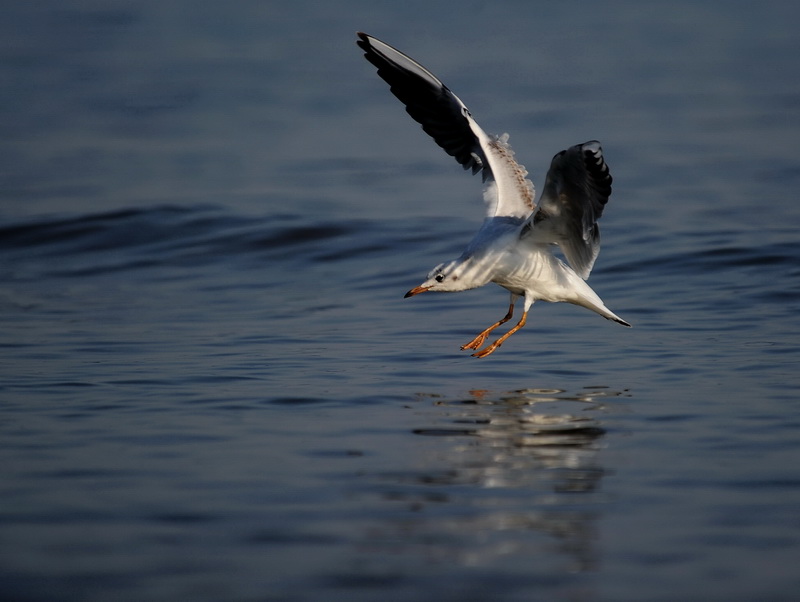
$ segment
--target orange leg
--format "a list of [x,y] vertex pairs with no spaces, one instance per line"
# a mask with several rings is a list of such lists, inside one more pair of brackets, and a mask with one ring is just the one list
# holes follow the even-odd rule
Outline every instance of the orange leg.
[[508,321],[513,317],[515,300],[512,300],[507,313],[504,317],[480,333],[472,340],[465,345],[461,346],[461,350],[471,349],[476,350],[484,343],[489,333]]
[[471,355],[474,357],[478,357],[480,358],[485,357],[492,353],[501,346],[503,342],[525,325],[527,317],[527,311],[523,313],[523,315],[519,322],[511,329],[492,344],[482,350]]

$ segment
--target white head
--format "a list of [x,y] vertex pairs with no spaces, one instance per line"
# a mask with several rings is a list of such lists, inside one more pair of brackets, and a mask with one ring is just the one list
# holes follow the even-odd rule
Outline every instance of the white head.
[[481,286],[487,282],[480,278],[471,268],[473,264],[472,257],[463,257],[439,264],[429,272],[424,282],[406,293],[405,298],[427,291],[438,292],[457,292]]

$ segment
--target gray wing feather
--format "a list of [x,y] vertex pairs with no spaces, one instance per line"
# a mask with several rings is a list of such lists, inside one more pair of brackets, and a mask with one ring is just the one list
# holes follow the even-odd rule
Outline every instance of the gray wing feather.
[[600,249],[600,233],[598,223],[612,190],[612,179],[599,142],[590,141],[572,147],[555,155],[552,161],[538,206],[523,230],[523,236],[533,236],[537,242],[558,243],[572,268],[585,280],[589,275]]

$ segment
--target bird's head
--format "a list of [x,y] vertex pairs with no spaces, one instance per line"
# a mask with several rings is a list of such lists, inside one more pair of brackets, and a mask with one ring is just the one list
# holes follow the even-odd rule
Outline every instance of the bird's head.
[[439,292],[454,292],[466,290],[484,284],[483,282],[478,283],[472,282],[469,271],[471,263],[469,258],[460,258],[458,259],[443,263],[438,265],[429,272],[424,282],[406,293],[405,298],[410,297],[426,291]]

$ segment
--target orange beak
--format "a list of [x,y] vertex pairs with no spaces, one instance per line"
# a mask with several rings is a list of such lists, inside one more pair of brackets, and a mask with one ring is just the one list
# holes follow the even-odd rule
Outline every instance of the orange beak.
[[431,287],[422,286],[417,286],[409,291],[404,295],[404,299],[424,292],[430,289]]

